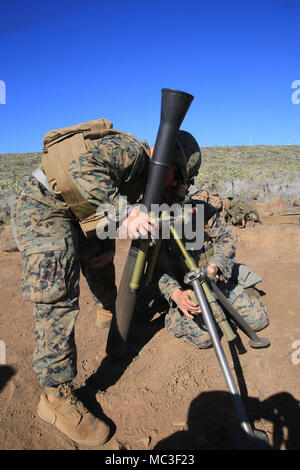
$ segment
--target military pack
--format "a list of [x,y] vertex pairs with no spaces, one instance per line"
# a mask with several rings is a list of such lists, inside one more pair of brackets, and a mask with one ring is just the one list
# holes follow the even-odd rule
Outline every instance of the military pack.
[[41,167],[47,178],[51,191],[54,195],[62,198],[77,218],[83,231],[88,238],[95,236],[96,226],[104,221],[104,214],[96,214],[97,209],[96,205],[86,200],[76,187],[68,171],[71,162],[78,159],[80,155],[84,155],[95,146],[94,140],[102,138],[109,135],[120,134],[125,135],[136,140],[132,135],[113,129],[112,123],[104,118],[98,119],[68,127],[50,131],[46,134],[43,140],[43,154]]

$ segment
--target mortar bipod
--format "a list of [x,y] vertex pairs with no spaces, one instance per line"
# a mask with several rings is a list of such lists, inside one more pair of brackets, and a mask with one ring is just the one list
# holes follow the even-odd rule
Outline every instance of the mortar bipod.
[[[217,302],[210,289],[214,291],[219,301],[232,316],[244,332],[251,338],[250,345],[253,347],[265,347],[270,344],[268,339],[258,337],[255,332],[245,321],[228,301],[222,292],[216,287],[214,282],[207,277],[206,268],[199,268],[193,258],[185,248],[184,244],[177,234],[174,226],[170,225],[170,232],[182,255],[189,271],[185,277],[185,283],[192,286],[194,297],[191,298],[196,301],[200,307],[204,322],[210,336],[228,389],[232,397],[234,405],[238,414],[241,426],[250,440],[246,445],[247,448],[262,449],[267,447],[267,439],[262,431],[253,430],[248,418],[240,395],[230,369],[214,320],[219,326],[228,342],[234,340],[236,336],[233,332],[222,309]],[[140,262],[130,284],[132,289],[138,289],[140,281],[144,273],[144,269],[146,262],[146,258],[150,242],[146,240],[140,249],[138,258]],[[148,271],[146,274],[147,283],[151,282],[152,274],[155,267],[161,243],[161,240],[156,240],[154,244],[154,249],[148,267]]]
[[[210,336],[228,389],[231,395],[240,420],[241,427],[249,438],[248,448],[262,449],[268,446],[267,439],[263,432],[252,429],[240,395],[233,377],[213,319],[212,311],[215,314],[214,310],[209,309],[214,304],[210,301],[212,294],[206,282],[210,280],[208,279],[205,267],[199,268],[192,257],[185,248],[183,243],[178,236],[173,226],[169,228],[173,237],[184,258],[186,266],[190,270],[185,276],[184,282],[190,285],[193,289],[194,294],[201,311],[204,322]],[[265,347],[270,344],[268,340],[264,338],[260,339],[247,323],[246,331],[256,345],[261,341],[260,345],[255,347]],[[230,327],[225,324],[227,329],[222,330],[229,341],[233,340],[235,337]],[[233,307],[231,313],[237,321],[243,320],[242,325],[245,327],[243,319]],[[223,297],[219,296],[220,302],[224,301]],[[226,307],[228,308],[227,302],[226,296]],[[212,280],[210,285],[214,285]]]

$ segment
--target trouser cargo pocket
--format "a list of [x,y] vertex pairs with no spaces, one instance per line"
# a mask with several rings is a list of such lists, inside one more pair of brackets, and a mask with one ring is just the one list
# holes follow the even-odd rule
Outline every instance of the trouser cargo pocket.
[[64,239],[45,238],[41,238],[26,244],[24,251],[22,252],[23,264],[21,288],[26,299],[37,303],[53,303],[58,301],[66,295],[65,269],[66,261],[66,244]]

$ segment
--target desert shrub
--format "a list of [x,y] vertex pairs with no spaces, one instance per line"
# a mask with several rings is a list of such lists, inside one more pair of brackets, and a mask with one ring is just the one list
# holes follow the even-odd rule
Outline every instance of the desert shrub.
[[17,192],[20,184],[39,164],[41,160],[42,153],[36,152],[35,153],[13,154],[0,154],[0,194],[13,191],[13,192]]

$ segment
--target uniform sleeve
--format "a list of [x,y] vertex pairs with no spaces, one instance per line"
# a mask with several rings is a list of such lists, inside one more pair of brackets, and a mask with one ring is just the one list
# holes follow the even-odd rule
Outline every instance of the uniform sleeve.
[[230,278],[231,276],[235,258],[236,250],[235,239],[234,239],[230,225],[226,223],[225,219],[217,213],[215,213],[208,222],[210,238],[212,239],[214,251],[213,255],[208,262],[215,264],[221,271],[226,278]]

